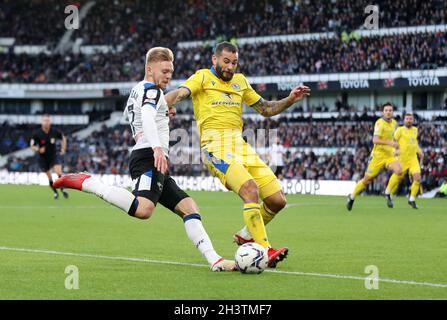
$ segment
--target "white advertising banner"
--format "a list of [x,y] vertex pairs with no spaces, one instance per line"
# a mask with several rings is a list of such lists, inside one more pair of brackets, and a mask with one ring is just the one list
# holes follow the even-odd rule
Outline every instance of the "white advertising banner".
[[[280,181],[283,189],[286,194],[300,194],[323,195],[336,195],[345,196],[351,192],[355,186],[355,181],[312,180],[284,179]],[[209,177],[175,176],[174,178],[179,186],[184,190],[197,191],[228,191],[217,178]],[[11,172],[4,170],[0,172],[0,184],[31,185],[40,185],[44,186],[48,185],[48,180],[45,173],[17,172]],[[128,188],[132,188],[132,181],[128,175],[94,175],[105,183]],[[58,179],[55,174],[53,180]]]

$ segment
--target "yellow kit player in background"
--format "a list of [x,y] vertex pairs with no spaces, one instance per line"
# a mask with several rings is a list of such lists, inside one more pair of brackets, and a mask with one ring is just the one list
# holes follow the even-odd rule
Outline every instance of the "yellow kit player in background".
[[382,107],[382,118],[377,120],[374,127],[373,140],[374,145],[368,166],[363,179],[358,182],[352,194],[348,195],[347,204],[347,209],[351,211],[356,196],[362,192],[365,187],[371,183],[383,168],[390,170],[395,174],[390,179],[387,187],[385,193],[387,200],[387,204],[389,208],[393,207],[390,191],[395,189],[399,182],[398,178],[396,178],[402,174],[402,167],[395,154],[395,150],[399,149],[399,144],[393,140],[395,132],[398,126],[396,120],[393,119],[393,112],[394,108],[391,103],[385,103]]
[[411,176],[413,181],[411,187],[410,195],[408,203],[413,209],[418,209],[415,201],[421,186],[421,170],[418,158],[418,154],[421,162],[423,161],[423,154],[419,146],[417,138],[418,138],[418,128],[413,126],[414,120],[413,114],[407,113],[404,118],[404,126],[399,127],[394,134],[394,139],[399,143],[399,160],[402,166],[402,174],[400,175],[393,174],[391,178],[397,180],[398,182],[391,191],[391,194],[395,194],[399,184],[408,171]]
[[234,236],[235,243],[240,244],[254,241],[264,246],[267,250],[269,258],[269,266],[274,267],[288,255],[288,248],[275,249],[271,247],[267,237],[265,227],[286,204],[286,200],[280,184],[273,172],[260,158],[254,149],[242,139],[242,133],[243,125],[242,114],[244,102],[265,117],[277,115],[299,100],[310,94],[310,89],[305,86],[298,86],[291,91],[288,97],[278,101],[265,101],[250,85],[244,75],[236,72],[238,61],[238,48],[227,41],[216,45],[212,59],[213,68],[199,70],[177,89],[170,92],[165,97],[170,106],[191,96],[200,136],[202,156],[207,166],[213,175],[219,178],[226,187],[239,195],[244,202],[243,213],[245,227]]

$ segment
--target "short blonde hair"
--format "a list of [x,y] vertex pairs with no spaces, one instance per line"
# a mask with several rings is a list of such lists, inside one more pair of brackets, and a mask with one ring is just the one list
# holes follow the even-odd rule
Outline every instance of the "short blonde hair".
[[168,61],[172,62],[174,61],[174,57],[173,53],[169,48],[163,47],[154,47],[149,50],[146,55],[146,65],[150,63],[157,62]]

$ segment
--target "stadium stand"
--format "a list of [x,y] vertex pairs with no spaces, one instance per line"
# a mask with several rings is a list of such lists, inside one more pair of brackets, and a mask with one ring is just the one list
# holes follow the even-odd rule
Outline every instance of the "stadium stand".
[[[228,0],[216,2],[208,0],[164,1],[97,0],[93,2],[86,0],[33,0],[28,3],[6,0],[0,4],[0,39],[13,39],[10,45],[0,45],[0,85],[41,84],[93,84],[115,82],[131,84],[143,78],[145,50],[158,44],[173,48],[176,56],[174,79],[185,79],[198,69],[209,67],[213,41],[228,39],[240,44],[239,71],[251,77],[265,77],[299,75],[336,75],[354,73],[418,70],[434,71],[445,70],[447,63],[447,4],[441,0],[419,1],[415,0],[375,1],[380,9],[380,28],[397,28],[387,33],[363,34],[364,6],[362,2],[350,0],[313,1],[307,0],[268,1]],[[299,116],[261,120],[249,118],[245,119],[245,129],[276,129],[283,152],[283,164],[277,174],[284,178],[339,180],[358,180],[362,175],[369,157],[373,124],[377,117],[368,113],[380,105],[378,97],[374,98],[375,106],[367,107],[364,102],[349,102],[345,91],[337,89],[335,104],[310,100],[306,106],[300,105],[289,108]],[[65,124],[59,128],[69,136],[69,147],[64,166],[66,171],[88,171],[94,173],[126,174],[129,148],[134,144],[128,128],[122,125],[101,127],[85,139],[72,134],[87,126]],[[434,115],[429,119],[421,119],[418,123],[421,145],[427,154],[423,166],[423,183],[425,188],[433,188],[447,177],[445,116]],[[98,100],[60,103],[42,102],[43,107],[36,111],[19,93],[20,100],[0,100],[0,115],[42,114],[75,115],[88,114],[90,122],[107,119],[112,108],[100,109],[84,108],[85,104],[116,104],[112,109],[121,111],[125,94],[119,93],[121,99],[107,101],[106,95],[94,96]],[[33,158],[20,159],[10,153],[28,147],[30,132],[39,125],[3,122],[0,137],[0,154],[9,157],[4,167],[13,172],[40,171]],[[77,44],[65,51],[55,50],[66,34],[64,6],[71,4],[81,8],[88,3],[93,4],[81,22],[81,28],[74,31],[69,40]],[[399,114],[403,112],[405,104],[425,108],[431,100],[432,108],[447,109],[447,94],[441,89],[430,97],[414,92],[398,103]],[[172,166],[172,174],[198,176],[210,174],[202,164]],[[170,127],[187,129],[189,135],[196,135],[186,112],[180,108],[177,114],[186,116],[175,118]],[[370,187],[369,192],[381,192],[388,176],[384,174]],[[336,117],[310,118],[305,112],[338,112]],[[272,162],[267,149],[261,152],[266,162]],[[37,50],[31,55],[27,50],[29,46]]]
[[[447,31],[428,34],[413,34],[353,39],[346,42],[340,39],[324,39],[304,41],[259,43],[240,46],[240,71],[248,76],[289,75],[304,73],[323,73],[426,69],[441,68],[447,66]],[[36,56],[8,54],[0,63],[0,81],[6,83],[72,83],[126,81],[136,81],[143,77],[144,55],[140,47],[133,45],[122,52],[114,54],[76,55],[60,55],[48,56],[41,54]],[[176,52],[175,78],[187,78],[196,70],[208,67],[211,63],[212,48],[209,46],[183,49],[179,48]]]
[[[244,129],[261,129],[278,128],[277,135],[283,148],[281,154],[284,164],[278,173],[279,177],[284,178],[327,180],[357,180],[362,177],[370,155],[372,136],[373,122],[321,122],[303,121],[295,122],[294,119],[280,118],[276,120],[267,119],[262,121],[247,120]],[[69,145],[68,151],[64,158],[64,167],[67,172],[80,172],[85,171],[97,174],[126,174],[129,154],[134,142],[128,126],[118,125],[109,128],[103,125],[100,130],[94,132],[85,139],[81,139],[68,135]],[[423,178],[422,182],[425,189],[429,190],[437,186],[437,181],[447,178],[447,155],[444,151],[447,147],[447,128],[443,123],[422,122],[418,124],[420,135],[420,143],[426,156],[422,165],[423,171]],[[171,175],[209,176],[209,172],[206,167],[201,164],[193,164],[187,163],[180,166],[171,166]],[[12,157],[6,164],[8,170],[13,171],[39,172],[40,170],[33,158],[22,160]],[[183,119],[177,118],[171,122],[171,128],[181,128],[187,130],[189,135],[196,134],[191,126],[190,119]],[[383,173],[370,188],[369,192],[376,193],[382,192],[388,178],[387,174]],[[267,163],[272,164],[269,148],[259,153]],[[190,144],[186,147],[199,148]],[[170,141],[175,145],[174,137]],[[314,150],[319,147],[320,153]]]
[[[159,41],[166,38],[174,42],[179,41],[214,39],[219,36],[244,37],[248,36],[290,34],[358,29],[363,23],[363,16],[354,13],[364,11],[364,3],[352,0],[314,1],[307,0],[269,1],[229,0],[216,2],[209,0],[169,1],[157,2],[118,0],[113,1],[96,0],[95,4],[84,21],[85,25],[77,36],[84,38],[84,42],[90,44],[118,44],[139,35],[149,34]],[[64,32],[64,7],[69,4],[80,6],[88,1],[79,1],[33,0],[29,2],[6,0],[0,5],[0,37],[17,37],[17,43],[33,44],[57,40]],[[374,2],[383,12],[380,21],[381,27],[397,27],[419,25],[445,24],[447,15],[444,1],[440,0],[421,1],[413,0],[405,0],[391,1],[379,0]],[[145,23],[148,19],[156,28]],[[47,24],[49,20],[57,23]],[[162,15],[154,14],[163,11]],[[5,17],[13,17],[12,21]],[[23,24],[24,19],[29,23]]]

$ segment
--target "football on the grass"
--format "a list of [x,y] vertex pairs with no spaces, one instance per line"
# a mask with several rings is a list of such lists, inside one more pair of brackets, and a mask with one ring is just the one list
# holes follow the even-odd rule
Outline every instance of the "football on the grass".
[[258,274],[264,271],[268,264],[268,255],[266,249],[257,243],[247,243],[240,246],[235,254],[235,258],[236,266],[240,272],[250,274]]

